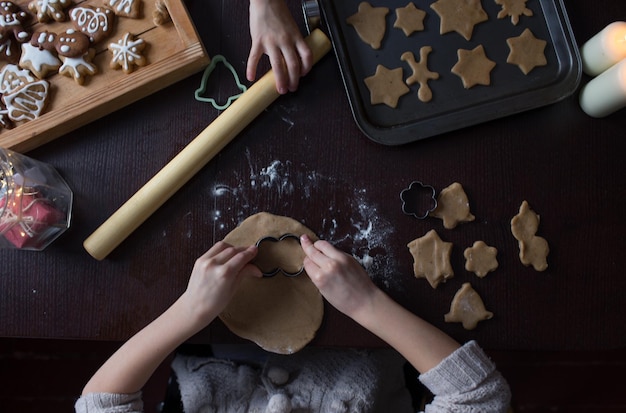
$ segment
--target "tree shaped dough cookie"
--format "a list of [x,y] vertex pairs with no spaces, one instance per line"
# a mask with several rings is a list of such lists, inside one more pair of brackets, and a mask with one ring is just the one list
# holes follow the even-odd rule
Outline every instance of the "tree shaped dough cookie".
[[375,49],[379,49],[386,30],[386,22],[385,18],[389,11],[388,7],[373,7],[367,2],[361,2],[358,7],[358,12],[348,17],[346,21],[349,25],[353,26],[361,40]]
[[430,213],[431,216],[442,219],[445,229],[453,229],[460,223],[473,221],[476,217],[470,211],[469,201],[463,188],[460,183],[455,182],[442,190],[437,199],[437,206],[435,210]]
[[524,200],[520,206],[519,213],[512,218],[511,223],[511,231],[514,237],[518,240],[520,261],[527,266],[532,265],[536,271],[543,271],[548,268],[547,257],[549,253],[549,245],[545,239],[535,235],[539,225],[540,216],[533,211],[529,206],[528,202]]
[[427,67],[427,61],[428,55],[433,49],[429,46],[423,46],[420,50],[420,62],[416,62],[412,52],[406,52],[401,55],[401,60],[407,62],[412,69],[413,73],[410,77],[406,79],[406,83],[410,85],[417,83],[419,84],[418,97],[422,102],[429,102],[432,98],[432,92],[428,85],[428,80],[440,78],[438,73],[429,71]]
[[486,310],[482,299],[476,291],[471,287],[470,283],[463,283],[461,287],[456,293],[451,303],[450,312],[444,315],[444,321],[449,323],[452,322],[461,322],[463,326],[466,330],[471,330],[477,327],[478,322],[493,318],[493,313]]
[[429,6],[440,16],[440,34],[443,34],[454,31],[458,33],[469,41],[472,37],[474,26],[477,24],[488,20],[488,16],[482,7],[481,0],[438,0]]
[[413,32],[424,30],[424,26],[423,21],[426,15],[426,13],[422,10],[417,8],[414,3],[410,2],[407,6],[400,8],[396,8],[396,20],[393,27],[401,29],[408,38]]
[[533,15],[532,10],[528,9],[526,5],[527,0],[495,0],[495,3],[503,7],[497,16],[499,20],[500,19],[510,16],[513,25],[517,25],[519,21],[519,17],[522,15],[529,17]]
[[488,58],[482,44],[471,50],[461,49],[457,50],[458,61],[450,71],[461,78],[464,88],[468,89],[476,85],[482,85],[486,86],[490,85],[490,72],[497,64]]
[[436,288],[440,282],[444,282],[448,279],[453,277],[454,273],[450,263],[450,256],[453,244],[449,242],[443,242],[434,229],[430,231],[423,236],[412,241],[407,246],[414,259],[414,274],[416,278],[426,278],[432,287]]
[[485,277],[488,273],[497,269],[498,263],[496,258],[497,254],[497,248],[489,246],[484,241],[477,241],[473,243],[472,247],[466,248],[464,252],[464,256],[466,260],[465,267],[466,270],[474,273],[481,278]]
[[524,74],[527,74],[537,66],[545,66],[547,62],[544,51],[547,43],[546,41],[536,38],[530,29],[526,28],[519,37],[508,38],[506,41],[510,49],[510,52],[507,58],[507,63],[517,65]]

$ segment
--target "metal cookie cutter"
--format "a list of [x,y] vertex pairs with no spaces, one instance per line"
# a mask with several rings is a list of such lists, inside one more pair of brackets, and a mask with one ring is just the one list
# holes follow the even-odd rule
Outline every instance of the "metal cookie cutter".
[[408,188],[405,189],[399,194],[402,201],[402,211],[408,215],[412,215],[416,218],[421,219],[427,218],[429,214],[437,208],[437,201],[434,186],[426,185],[419,181],[413,181]]
[[[284,234],[278,238],[271,236],[267,236],[262,238],[258,240],[256,244],[257,248],[264,242],[273,242],[275,243],[280,242],[286,239],[295,239],[300,245],[300,239],[298,235],[292,234]],[[262,271],[263,277],[272,277],[280,272],[284,275],[288,277],[294,277],[300,275],[304,270],[304,266],[303,266],[295,272],[289,272],[279,267],[273,269],[269,271]]]

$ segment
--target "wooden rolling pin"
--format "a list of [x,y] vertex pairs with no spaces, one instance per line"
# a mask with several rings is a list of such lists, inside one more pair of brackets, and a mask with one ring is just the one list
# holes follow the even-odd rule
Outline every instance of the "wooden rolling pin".
[[[274,72],[270,70],[237,99],[179,153],[85,240],[83,244],[88,253],[98,260],[102,260],[112,251],[203,167],[240,132],[275,100],[280,96],[276,90]],[[305,39],[312,50],[314,63],[318,62],[331,48],[330,39],[317,28]]]

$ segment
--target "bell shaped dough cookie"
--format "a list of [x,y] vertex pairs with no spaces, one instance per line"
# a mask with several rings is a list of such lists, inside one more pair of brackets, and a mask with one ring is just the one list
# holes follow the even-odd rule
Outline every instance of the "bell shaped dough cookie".
[[472,330],[477,327],[478,322],[493,318],[493,313],[486,310],[483,301],[477,292],[471,286],[468,282],[462,284],[461,288],[456,293],[451,303],[450,312],[444,315],[444,322],[461,322],[463,326],[466,330]]

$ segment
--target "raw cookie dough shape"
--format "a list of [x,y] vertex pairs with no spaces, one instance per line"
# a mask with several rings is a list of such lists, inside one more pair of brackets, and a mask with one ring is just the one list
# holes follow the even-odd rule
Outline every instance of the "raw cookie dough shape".
[[438,0],[429,6],[440,16],[440,34],[443,34],[454,31],[458,33],[468,41],[472,38],[473,30],[475,25],[488,20],[488,16],[482,7],[481,0]]
[[495,0],[495,3],[503,7],[499,13],[498,12],[497,18],[500,19],[510,16],[513,25],[517,25],[519,21],[519,17],[523,15],[528,17],[533,16],[533,12],[525,6],[528,0]]
[[432,288],[436,288],[440,282],[444,282],[448,279],[453,277],[454,273],[450,261],[450,256],[453,244],[449,242],[443,242],[434,229],[430,231],[423,236],[412,241],[407,246],[414,259],[414,274],[416,278],[426,278]]
[[489,246],[483,241],[474,241],[472,247],[464,249],[464,256],[466,260],[465,267],[466,270],[474,273],[481,278],[485,277],[490,272],[496,270],[498,266],[497,255],[497,248]]
[[456,182],[442,190],[437,199],[437,206],[431,214],[432,216],[443,220],[444,229],[454,229],[459,223],[470,222],[474,220],[475,216],[471,213],[468,198],[461,184]]
[[405,214],[413,216],[418,219],[425,219],[437,206],[437,201],[435,195],[435,188],[418,181],[413,181],[409,186],[409,187],[400,192],[400,197],[402,201],[402,210]]
[[370,92],[370,103],[373,105],[383,103],[392,108],[397,108],[399,98],[409,92],[410,90],[403,80],[403,70],[401,67],[394,69],[389,69],[384,66],[379,64],[377,66],[375,74],[364,79],[364,81]]
[[444,322],[461,322],[463,326],[466,330],[473,330],[477,325],[479,321],[490,319],[493,317],[493,313],[486,310],[483,301],[477,292],[471,286],[468,282],[462,284],[461,288],[457,291],[451,303],[450,312],[444,315]]
[[[237,73],[232,65],[228,62],[224,56],[220,55],[217,55],[212,58],[210,63],[205,70],[202,77],[200,87],[196,90],[194,96],[197,101],[209,103],[217,110],[223,110],[229,107],[233,101],[240,97],[247,90],[246,86],[242,84]],[[218,104],[214,98],[208,97],[204,97],[207,88],[208,80],[215,69],[218,63],[222,63],[224,67],[228,69],[232,75],[240,92],[229,97],[223,105]]]
[[540,220],[540,216],[530,209],[528,202],[524,200],[519,209],[519,213],[512,218],[511,223],[511,231],[514,237],[518,240],[520,261],[527,266],[532,265],[536,271],[543,271],[548,268],[547,257],[549,253],[549,245],[545,239],[535,235],[539,225]]
[[385,18],[389,11],[388,7],[373,7],[367,2],[361,2],[358,7],[358,12],[350,16],[346,20],[347,24],[353,26],[361,40],[374,49],[379,49],[386,30],[386,20]]
[[395,9],[396,15],[396,20],[393,27],[401,29],[408,38],[413,32],[425,30],[423,22],[427,12],[417,8],[413,2],[409,2],[407,6]]
[[[323,315],[323,298],[306,273],[296,277],[244,278],[231,301],[219,317],[232,332],[255,343],[267,351],[282,354],[294,354],[312,340],[322,321]],[[287,233],[297,235],[307,234],[314,241],[318,237],[309,229],[294,219],[262,212],[249,217],[225,237],[224,241],[235,246],[246,246],[253,245],[260,239],[267,236],[278,238]]]
[[487,86],[490,85],[490,72],[497,64],[488,58],[485,53],[483,46],[480,45],[471,50],[459,49],[457,50],[458,61],[450,71],[461,78],[464,88],[468,89],[478,84]]
[[510,52],[507,58],[507,63],[517,65],[525,75],[538,66],[545,66],[547,62],[545,55],[545,49],[547,41],[536,38],[530,29],[526,28],[520,36],[506,39]]
[[432,92],[428,85],[428,80],[435,80],[439,78],[439,73],[429,71],[427,67],[427,61],[428,55],[433,49],[429,46],[424,46],[420,48],[420,61],[416,62],[412,52],[406,52],[401,55],[401,60],[407,62],[413,71],[412,75],[406,79],[406,84],[411,85],[417,83],[419,84],[418,95],[419,100],[423,102],[429,102],[432,98]]
[[278,238],[270,236],[263,237],[257,241],[258,253],[256,258],[252,261],[261,271],[265,277],[272,277],[280,272],[286,276],[292,277],[300,275],[304,270],[303,262],[305,257],[305,254],[300,245],[299,236],[292,234],[284,234]]

